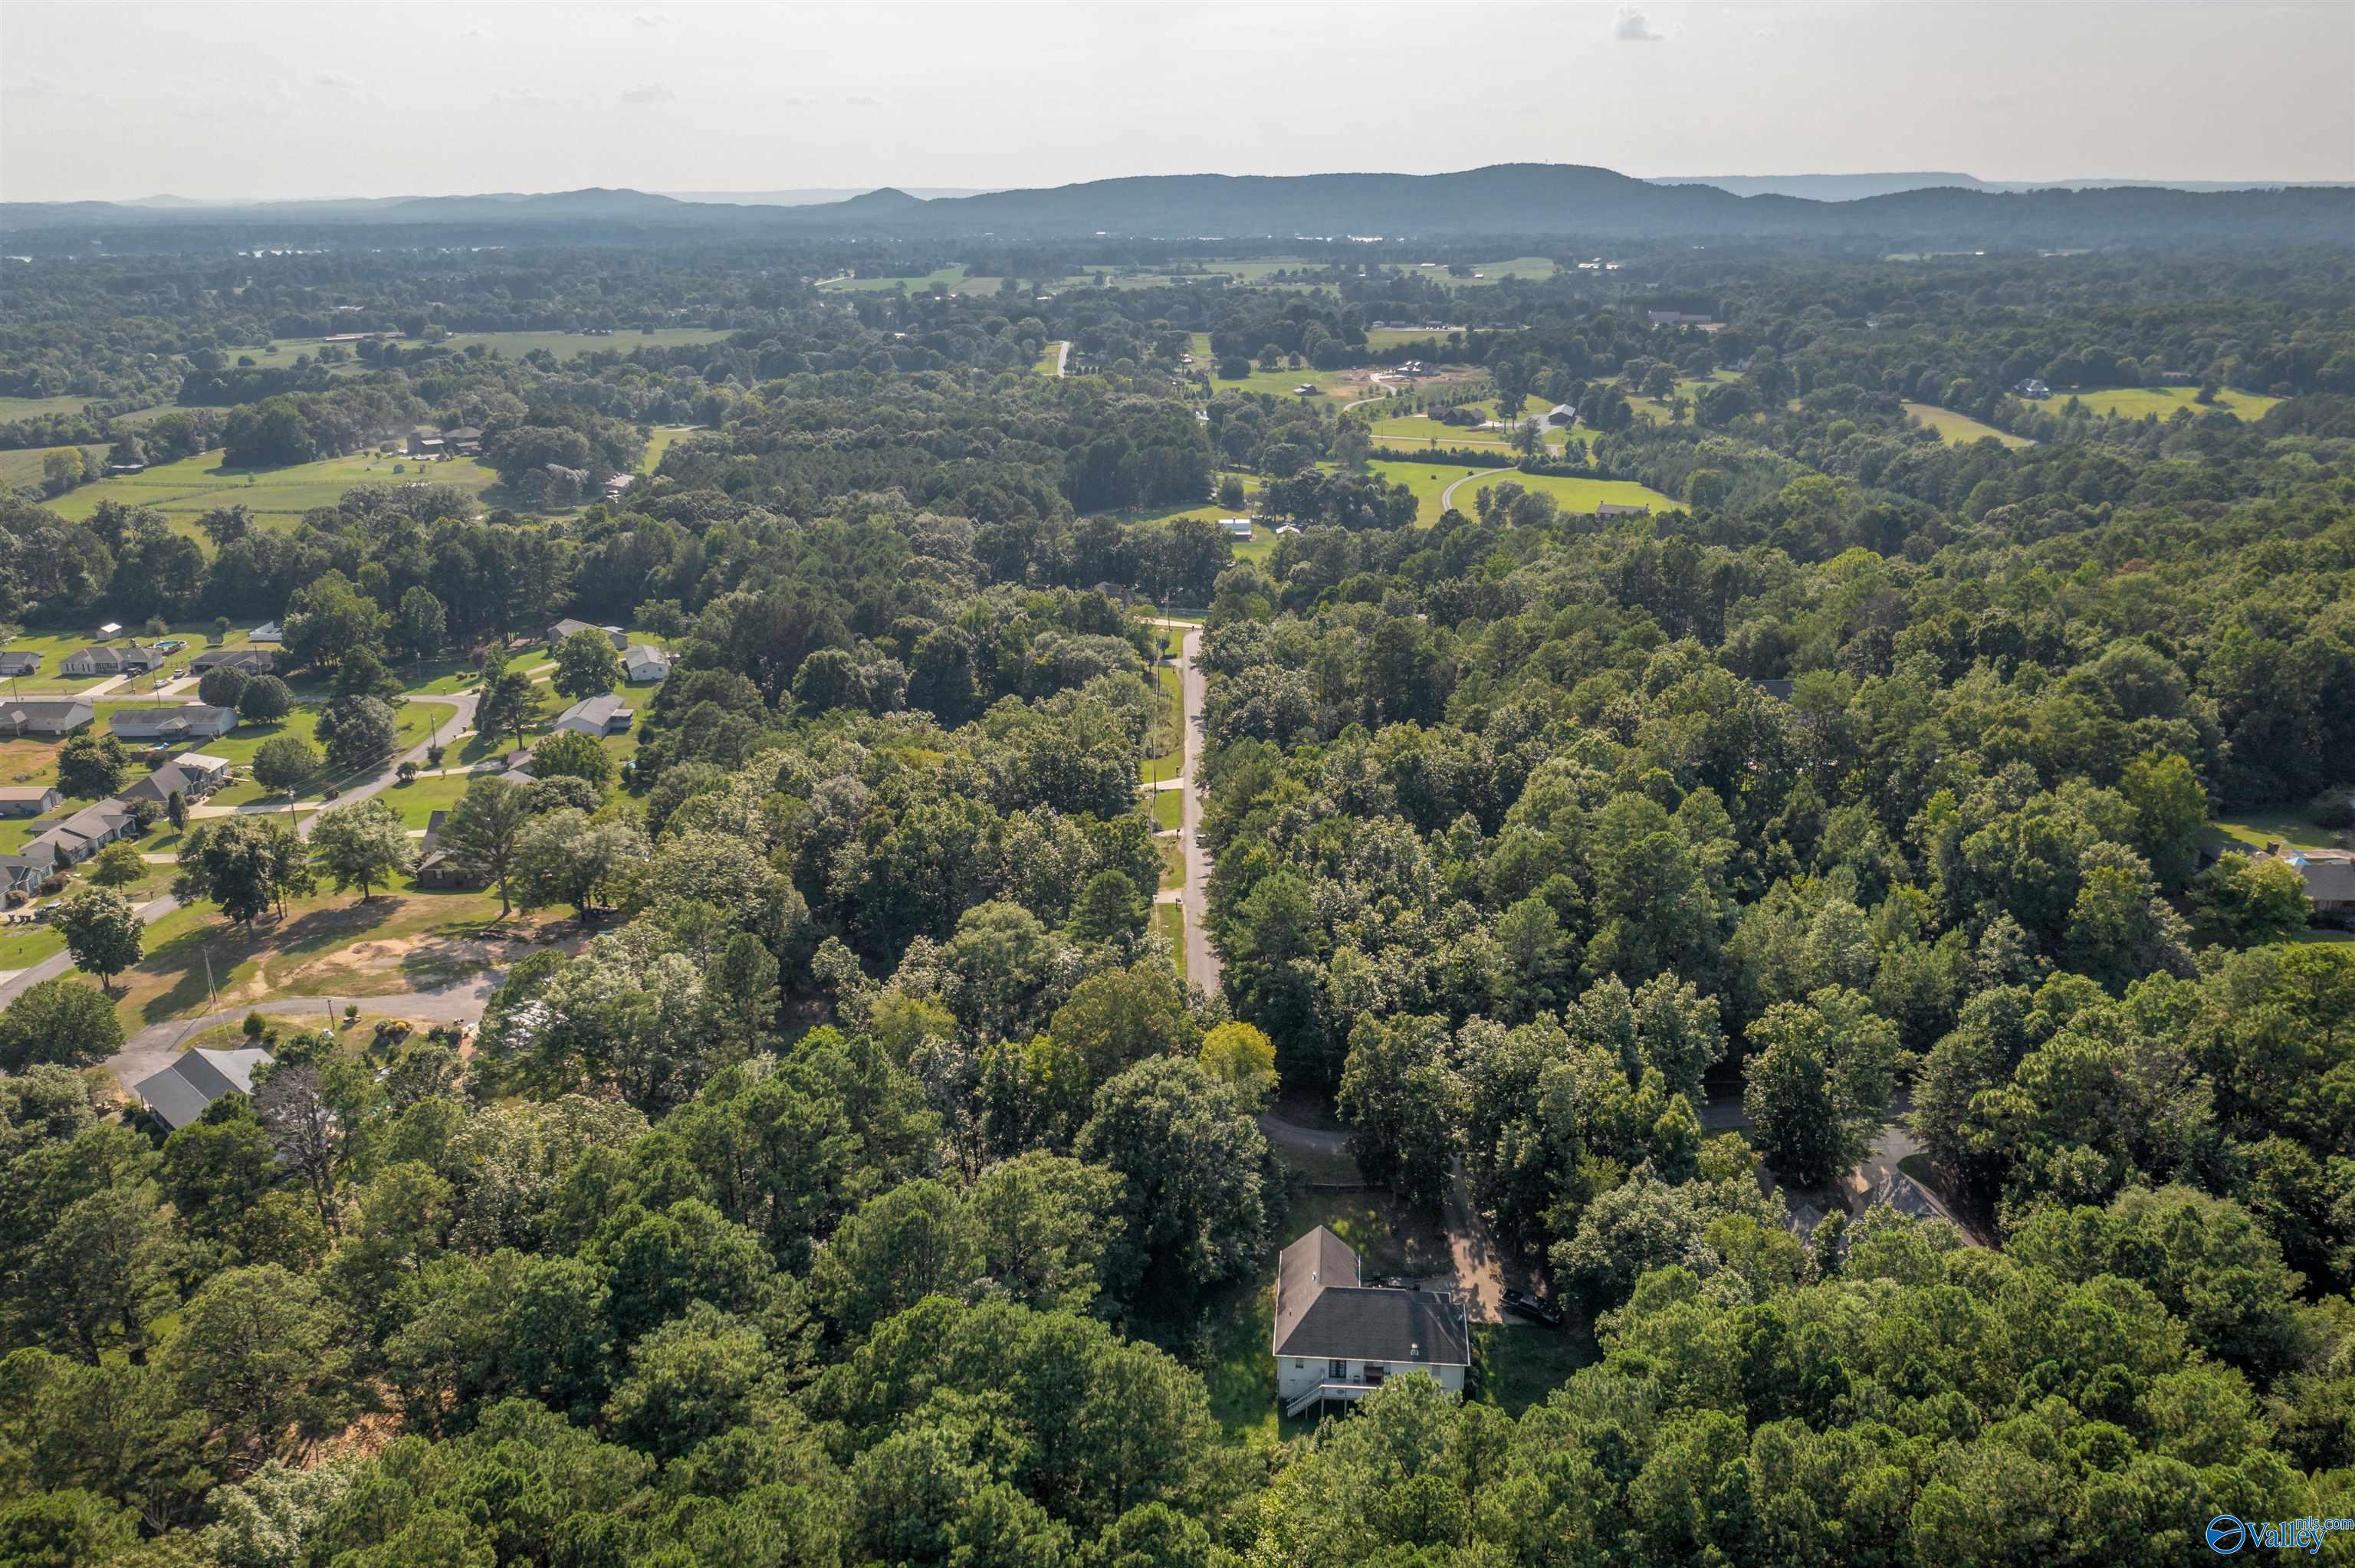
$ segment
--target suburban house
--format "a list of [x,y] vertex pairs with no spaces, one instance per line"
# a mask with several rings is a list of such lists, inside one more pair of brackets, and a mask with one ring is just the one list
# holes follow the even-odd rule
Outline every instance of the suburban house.
[[553,729],[599,736],[626,733],[634,716],[634,710],[617,694],[608,693],[581,700],[565,710],[555,722]]
[[88,699],[30,700],[0,705],[0,735],[53,737],[69,735],[91,723],[95,710]]
[[[193,802],[217,787],[227,771],[227,764],[218,758],[202,758],[191,753],[191,758],[169,762],[123,791],[121,799],[127,802],[145,800],[165,806],[175,794],[185,802]],[[220,764],[218,772],[190,766],[190,762]]]
[[200,674],[217,667],[233,667],[251,675],[275,673],[275,654],[267,649],[250,647],[229,650],[217,650],[196,655],[189,662],[190,671]]
[[1597,505],[1595,515],[1603,521],[1621,517],[1648,517],[1651,509],[1647,503],[1637,504],[1602,503]]
[[101,646],[85,647],[69,655],[61,662],[60,671],[67,675],[108,677],[147,673],[158,668],[166,661],[164,652],[133,641],[122,649]]
[[548,629],[547,641],[551,652],[569,636],[583,631],[601,631],[609,638],[617,651],[627,649],[628,643],[627,634],[618,627],[596,625],[569,618],[559,620]]
[[37,673],[41,661],[37,653],[23,651],[0,652],[0,677],[21,677]]
[[94,803],[47,830],[26,844],[26,853],[37,860],[44,853],[60,865],[77,865],[136,829],[136,818],[122,800],[111,799]]
[[61,804],[62,798],[57,789],[49,786],[0,787],[0,818],[37,817]]
[[1460,1294],[1367,1285],[1362,1281],[1359,1255],[1321,1224],[1284,1249],[1280,1258],[1273,1340],[1280,1406],[1291,1416],[1327,1401],[1354,1402],[1380,1386],[1388,1377],[1411,1372],[1425,1372],[1448,1390],[1462,1393],[1470,1362],[1469,1310]]
[[632,683],[640,683],[659,682],[666,678],[671,669],[670,656],[664,651],[648,644],[634,644],[623,650],[623,660],[627,679]]
[[444,451],[455,455],[472,456],[480,453],[483,433],[479,428],[463,426],[441,432]]
[[201,790],[208,792],[228,781],[232,765],[229,758],[196,752],[186,752],[174,758],[172,764],[196,782]]
[[2030,377],[2018,384],[2015,389],[2019,397],[2030,399],[2043,399],[2051,397],[2051,390],[2048,385],[2040,379]]
[[212,1103],[229,1093],[251,1094],[255,1069],[275,1061],[268,1051],[256,1047],[224,1050],[199,1048],[186,1052],[165,1068],[136,1084],[133,1093],[164,1126],[176,1130],[198,1120]]
[[1220,518],[1220,524],[1223,532],[1231,537],[1247,540],[1252,537],[1253,526],[1250,518]]
[[448,853],[439,847],[439,837],[449,813],[446,810],[435,810],[431,813],[421,848],[421,854],[414,874],[414,882],[421,886],[449,888],[471,887],[477,885],[477,879],[463,874],[453,862]]
[[624,473],[609,476],[603,482],[602,489],[607,499],[615,499],[625,493],[634,484],[637,475]]
[[2317,916],[2338,920],[2355,915],[2355,854],[2346,851],[2297,848],[2280,844],[2268,845],[2265,853],[2299,872]]
[[21,893],[30,897],[40,883],[56,874],[54,857],[27,854],[0,854],[0,894]]
[[519,787],[528,785],[537,781],[531,752],[527,749],[518,749],[503,758],[498,764],[500,770],[493,776],[506,783]]
[[166,745],[226,735],[236,727],[239,718],[233,708],[195,704],[176,706],[117,711],[111,719],[112,732],[123,741]]

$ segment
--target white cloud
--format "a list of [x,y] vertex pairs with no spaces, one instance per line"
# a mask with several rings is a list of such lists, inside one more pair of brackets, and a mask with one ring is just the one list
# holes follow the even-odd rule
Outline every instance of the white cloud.
[[1632,6],[1622,6],[1618,11],[1614,35],[1619,41],[1649,42],[1664,41],[1665,36],[1652,28],[1644,12]]
[[866,107],[880,107],[880,100],[872,96],[862,94],[850,94],[844,97],[843,102],[848,105]]
[[623,90],[621,95],[623,102],[637,105],[654,105],[671,101],[677,96],[666,83],[653,82]]
[[346,94],[352,94],[359,91],[359,84],[357,79],[345,73],[333,71],[324,71],[316,74],[313,79],[315,85]]
[[634,13],[632,20],[635,26],[645,29],[656,29],[668,25],[669,19],[666,15],[657,12],[642,12]]

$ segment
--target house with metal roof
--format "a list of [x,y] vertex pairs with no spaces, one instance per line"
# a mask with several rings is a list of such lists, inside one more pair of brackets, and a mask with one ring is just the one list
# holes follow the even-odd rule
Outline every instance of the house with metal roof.
[[34,736],[50,737],[66,736],[91,723],[95,709],[90,701],[80,698],[0,702],[0,734],[15,736]]
[[251,1094],[254,1070],[275,1060],[267,1050],[253,1047],[226,1050],[198,1048],[186,1052],[166,1067],[136,1084],[133,1092],[164,1126],[176,1130],[199,1119],[210,1104],[229,1093]]
[[1273,1345],[1276,1363],[1279,1404],[1287,1415],[1297,1415],[1324,1402],[1355,1402],[1395,1376],[1422,1372],[1457,1393],[1463,1391],[1471,1356],[1468,1304],[1459,1292],[1369,1285],[1363,1280],[1358,1254],[1321,1224],[1283,1250],[1279,1266]]

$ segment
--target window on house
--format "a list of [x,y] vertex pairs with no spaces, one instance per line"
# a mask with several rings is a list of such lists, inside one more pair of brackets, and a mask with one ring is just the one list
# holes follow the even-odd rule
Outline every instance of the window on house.
[[1345,1381],[1348,1376],[1348,1363],[1342,1359],[1331,1359],[1328,1362],[1328,1377],[1334,1381]]

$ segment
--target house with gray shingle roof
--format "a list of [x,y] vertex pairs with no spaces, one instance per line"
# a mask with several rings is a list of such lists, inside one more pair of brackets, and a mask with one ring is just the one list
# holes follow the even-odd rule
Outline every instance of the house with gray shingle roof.
[[1357,1253],[1321,1224],[1284,1249],[1279,1266],[1273,1344],[1281,1408],[1293,1416],[1326,1401],[1355,1402],[1392,1376],[1423,1372],[1454,1392],[1463,1392],[1471,1353],[1468,1305],[1458,1292],[1391,1287],[1364,1283]]
[[250,1094],[255,1069],[275,1061],[269,1051],[257,1047],[223,1050],[199,1048],[187,1051],[165,1068],[136,1085],[133,1092],[155,1117],[167,1128],[176,1129],[197,1121],[212,1103],[229,1093]]
[[593,736],[626,733],[635,715],[623,698],[615,694],[608,693],[583,699],[565,710],[555,722],[554,728],[560,731],[569,730]]

